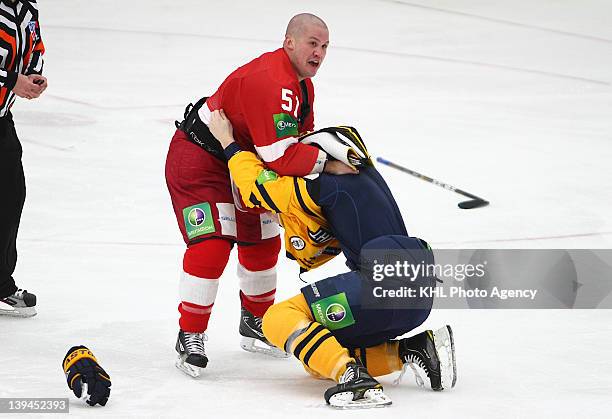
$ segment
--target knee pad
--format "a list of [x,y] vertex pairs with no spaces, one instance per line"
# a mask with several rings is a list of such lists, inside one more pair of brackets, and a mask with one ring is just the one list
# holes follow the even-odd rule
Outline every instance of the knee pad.
[[183,259],[183,271],[188,274],[201,278],[218,279],[222,274],[227,264],[232,246],[231,242],[221,239],[209,239],[193,245],[189,246],[185,252]]
[[256,244],[238,246],[238,258],[241,265],[250,271],[261,271],[270,269],[276,266],[281,246],[280,236],[276,236],[276,237],[268,239]]

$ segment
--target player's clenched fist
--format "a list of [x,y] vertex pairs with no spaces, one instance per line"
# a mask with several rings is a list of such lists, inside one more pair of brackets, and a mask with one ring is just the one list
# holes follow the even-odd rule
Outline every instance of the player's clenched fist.
[[63,364],[63,369],[67,379],[67,383],[70,389],[74,392],[75,396],[82,399],[91,406],[98,404],[103,406],[107,403],[110,393],[111,382],[110,377],[100,365],[91,351],[86,346],[74,346],[69,350],[64,359]]

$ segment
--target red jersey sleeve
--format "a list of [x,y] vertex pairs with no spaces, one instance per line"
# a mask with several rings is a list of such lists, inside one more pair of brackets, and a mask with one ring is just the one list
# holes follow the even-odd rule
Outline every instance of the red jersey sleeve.
[[325,156],[316,147],[299,143],[297,139],[299,133],[314,125],[312,111],[300,128],[298,122],[301,110],[300,105],[302,96],[299,90],[299,84],[284,86],[270,79],[262,72],[243,79],[241,89],[241,106],[243,115],[256,151],[269,168],[284,176],[305,176],[322,166],[322,160]]

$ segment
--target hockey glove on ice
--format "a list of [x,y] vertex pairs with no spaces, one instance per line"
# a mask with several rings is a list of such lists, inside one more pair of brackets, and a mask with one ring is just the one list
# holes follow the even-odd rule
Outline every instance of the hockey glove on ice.
[[110,377],[98,363],[92,352],[86,346],[74,346],[69,350],[64,359],[63,364],[63,369],[67,379],[67,383],[70,389],[74,392],[75,396],[82,399],[91,406],[99,404],[103,406],[107,403],[110,393],[110,388],[111,384]]

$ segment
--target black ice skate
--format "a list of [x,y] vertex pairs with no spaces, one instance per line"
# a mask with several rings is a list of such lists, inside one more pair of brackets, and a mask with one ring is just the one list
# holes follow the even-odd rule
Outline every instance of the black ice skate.
[[17,317],[31,317],[37,314],[35,309],[36,301],[36,296],[33,294],[19,288],[15,293],[7,297],[0,299],[0,315],[7,315]]
[[175,364],[177,368],[184,372],[190,376],[196,378],[200,376],[201,369],[206,367],[208,360],[205,352],[204,341],[207,340],[205,333],[191,333],[180,330],[177,339],[176,346],[175,348],[178,354],[178,358]]
[[241,308],[241,316],[239,328],[239,332],[242,337],[240,342],[241,348],[249,352],[260,353],[277,358],[288,358],[290,355],[270,343],[265,337],[262,331],[262,318],[255,316],[242,306]]
[[365,367],[358,363],[349,363],[345,372],[340,378],[339,384],[326,390],[324,396],[327,403],[334,408],[345,409],[360,409],[389,406],[392,402],[384,393],[382,385],[378,381],[371,377]]
[[439,391],[454,387],[456,383],[456,368],[454,344],[452,331],[448,325],[434,332],[428,330],[414,336],[399,340],[399,355],[404,363],[404,367],[400,375],[395,384],[399,383],[408,366],[413,370],[417,384],[423,388],[424,382],[417,369],[422,370],[429,379],[432,390]]

